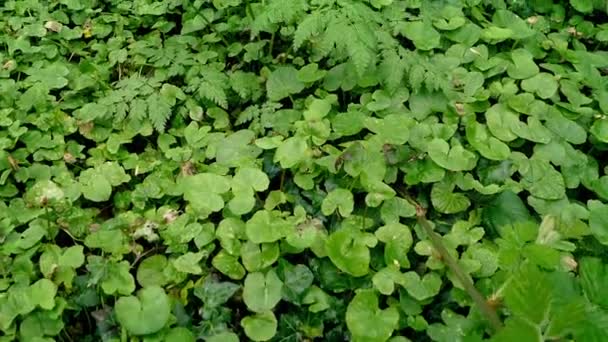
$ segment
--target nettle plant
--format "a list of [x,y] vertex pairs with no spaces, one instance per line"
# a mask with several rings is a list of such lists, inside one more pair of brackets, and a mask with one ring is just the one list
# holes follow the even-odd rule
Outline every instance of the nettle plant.
[[603,155],[608,149],[608,9],[605,0],[435,0],[135,0],[5,0],[0,7],[0,341],[347,341],[607,341],[608,333],[608,165]]

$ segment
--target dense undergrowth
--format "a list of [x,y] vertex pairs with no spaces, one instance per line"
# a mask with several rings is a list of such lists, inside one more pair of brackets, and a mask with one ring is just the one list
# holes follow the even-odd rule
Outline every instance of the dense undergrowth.
[[603,0],[434,0],[5,0],[0,7],[0,341],[363,341],[608,341],[608,117],[608,4]]

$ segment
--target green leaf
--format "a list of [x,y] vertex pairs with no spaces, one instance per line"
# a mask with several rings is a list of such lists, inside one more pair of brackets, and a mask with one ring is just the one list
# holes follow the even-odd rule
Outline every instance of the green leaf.
[[412,40],[417,49],[422,50],[431,50],[439,47],[440,43],[440,35],[438,31],[434,29],[430,23],[423,21],[410,21],[408,22],[404,22],[402,26],[401,33],[410,40]]
[[286,236],[290,228],[290,224],[279,216],[273,211],[261,210],[256,212],[246,224],[246,232],[248,239],[252,242],[257,244],[262,243],[268,243],[276,241]]
[[591,0],[570,0],[570,4],[571,4],[573,8],[580,12],[584,13],[588,13],[592,12],[594,8],[593,5],[593,1]]
[[606,119],[599,119],[594,121],[593,125],[591,126],[590,131],[598,140],[604,143],[608,143],[608,120]]
[[136,275],[137,280],[139,284],[143,287],[158,286],[162,286],[166,284],[169,280],[167,276],[164,271],[167,266],[167,258],[162,255],[154,255],[145,259],[139,264]]
[[95,202],[101,202],[106,201],[110,198],[112,191],[112,187],[109,181],[104,177],[99,175],[94,169],[89,169],[84,171],[80,174],[79,181],[81,185],[81,190],[85,198]]
[[531,159],[527,167],[519,170],[522,177],[521,183],[532,195],[543,199],[554,200],[562,198],[565,194],[565,183],[562,175],[551,166],[548,162],[541,160]]
[[54,283],[47,279],[42,278],[30,286],[29,291],[30,300],[34,305],[39,307],[45,310],[51,310],[55,305],[55,297],[57,293],[57,287]]
[[403,285],[410,295],[414,298],[418,300],[424,300],[432,297],[438,294],[442,284],[441,279],[437,274],[433,272],[427,273],[421,278],[416,272],[411,271],[403,274]]
[[378,240],[385,244],[384,253],[384,260],[387,265],[395,265],[399,267],[409,267],[410,263],[407,255],[413,243],[413,238],[409,227],[398,222],[391,222],[379,228],[374,233]]
[[555,95],[558,88],[558,84],[555,78],[551,74],[540,72],[531,77],[526,79],[522,81],[521,85],[522,89],[528,92],[534,93],[542,99],[548,99]]
[[263,313],[272,309],[277,305],[281,298],[283,283],[276,274],[274,270],[270,270],[265,274],[259,272],[249,273],[245,279],[243,294],[243,299],[248,309],[254,312]]
[[502,192],[487,205],[484,209],[484,216],[495,230],[503,226],[517,223],[531,221],[532,217],[528,209],[519,196],[510,190],[507,190]]
[[130,272],[130,264],[126,261],[122,261],[117,263],[113,262],[107,264],[106,273],[102,282],[101,287],[106,294],[112,294],[116,293],[126,295],[132,293],[135,289],[135,281]]
[[427,151],[432,160],[440,166],[451,171],[460,171],[471,170],[476,166],[477,160],[477,156],[460,145],[455,146],[451,148],[449,144],[444,140],[436,138],[434,139],[428,144]]
[[520,317],[534,323],[539,324],[548,318],[548,314],[551,303],[551,292],[547,290],[552,286],[545,274],[540,271],[537,267],[531,264],[526,264],[511,278],[511,280],[507,285],[504,292],[504,297],[505,303],[509,310]]
[[587,203],[589,208],[589,227],[592,233],[598,241],[604,245],[608,245],[608,205],[596,200],[591,200]]
[[355,277],[365,276],[369,271],[370,255],[368,242],[375,244],[375,241],[369,241],[365,234],[349,227],[345,227],[333,232],[328,238],[326,242],[326,249],[329,257],[334,264],[341,270]]
[[272,311],[260,313],[254,315],[248,316],[242,319],[240,323],[243,328],[245,333],[247,337],[254,341],[267,341],[274,337],[277,331],[278,323]]
[[208,255],[203,251],[198,253],[188,252],[172,261],[173,265],[177,271],[186,273],[195,274],[202,274],[203,271],[200,265],[199,265],[202,259]]
[[268,78],[266,86],[268,97],[271,101],[278,101],[293,94],[296,94],[300,92],[305,88],[305,84],[298,79],[298,71],[294,67],[280,66],[273,71]]
[[606,292],[608,291],[608,269],[607,265],[603,263],[601,259],[592,257],[585,257],[579,261],[579,271],[582,288],[587,298],[592,302],[608,310],[608,297]]
[[506,144],[490,135],[485,125],[477,123],[476,121],[470,121],[466,127],[466,134],[468,142],[484,157],[491,160],[504,160],[508,158],[511,152],[509,148]]
[[378,297],[373,290],[358,290],[355,296],[348,305],[346,313],[346,323],[353,336],[353,341],[359,341],[380,342],[387,341],[397,327],[399,316],[398,310],[393,306],[383,310],[379,309],[379,304]]
[[399,197],[395,197],[384,201],[381,210],[381,216],[382,220],[386,223],[398,222],[400,217],[408,218],[416,215],[416,211],[414,205],[413,205],[405,199]]
[[348,217],[352,213],[354,206],[354,201],[353,196],[351,192],[345,189],[337,188],[328,193],[328,194],[323,200],[321,209],[324,215],[328,216],[338,209],[339,213],[344,217]]
[[163,289],[157,286],[147,287],[138,291],[137,297],[133,296],[119,298],[116,302],[115,307],[116,318],[121,325],[130,333],[134,335],[146,335],[154,333],[162,329],[169,320],[171,313],[170,302],[168,297]]
[[511,78],[518,79],[526,79],[531,77],[539,73],[539,69],[535,62],[533,61],[533,57],[531,53],[525,49],[520,48],[515,50],[511,51],[511,58],[514,64],[510,64],[507,69],[507,73]]
[[465,210],[469,207],[471,203],[467,196],[461,193],[455,193],[454,190],[455,186],[453,182],[444,181],[433,184],[433,187],[431,191],[431,201],[435,209],[442,213],[449,214],[460,212]]
[[239,263],[237,258],[235,256],[231,255],[224,250],[221,250],[212,260],[213,267],[223,274],[234,280],[239,280],[245,277],[246,271],[243,266]]
[[198,210],[201,210],[205,212],[213,212],[220,211],[224,206],[224,201],[221,195],[229,191],[231,186],[229,179],[227,177],[211,173],[203,173],[186,177],[181,179],[178,183],[179,191],[183,194],[185,199]]
[[205,306],[212,308],[217,308],[223,305],[240,289],[239,285],[229,282],[222,282],[218,281],[211,276],[207,276],[201,285],[195,287],[194,292],[195,296],[202,300]]
[[274,162],[279,162],[282,168],[287,169],[292,168],[296,166],[305,160],[308,154],[308,145],[306,141],[303,137],[294,136],[286,139],[279,146],[276,151],[274,158]]
[[543,341],[544,339],[539,328],[538,327],[519,317],[507,319],[505,327],[494,336],[492,337],[491,341],[494,342],[529,341]]

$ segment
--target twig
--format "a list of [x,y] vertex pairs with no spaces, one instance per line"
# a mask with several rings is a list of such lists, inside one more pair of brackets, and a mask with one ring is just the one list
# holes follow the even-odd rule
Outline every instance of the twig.
[[400,192],[401,196],[403,197],[415,206],[416,210],[417,221],[429,237],[433,246],[439,253],[443,261],[454,274],[463,286],[465,290],[473,300],[486,318],[495,332],[499,331],[502,327],[502,323],[496,312],[487,302],[485,298],[476,288],[471,277],[464,271],[448,251],[440,237],[433,229],[426,217],[426,209],[408,195]]

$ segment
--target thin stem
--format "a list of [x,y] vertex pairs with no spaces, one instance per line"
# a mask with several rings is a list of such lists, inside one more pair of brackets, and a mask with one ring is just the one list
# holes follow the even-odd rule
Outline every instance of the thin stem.
[[471,277],[464,271],[448,251],[440,237],[434,230],[432,226],[426,217],[426,209],[423,207],[407,194],[400,194],[406,199],[415,206],[416,210],[417,221],[429,237],[433,246],[439,253],[443,261],[453,273],[463,286],[465,290],[473,300],[486,318],[495,332],[502,328],[502,323],[496,312],[487,302],[485,298],[476,288]]

